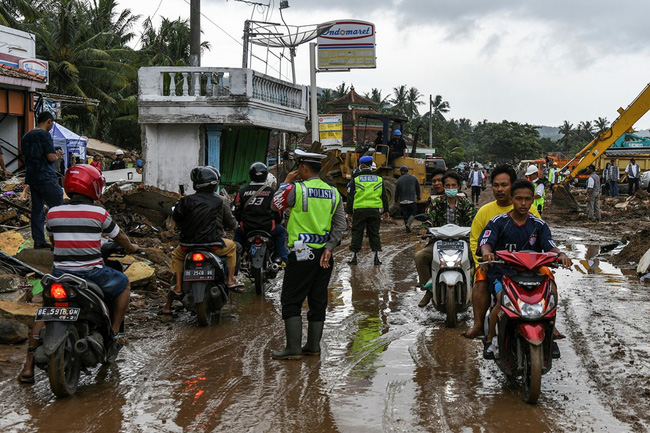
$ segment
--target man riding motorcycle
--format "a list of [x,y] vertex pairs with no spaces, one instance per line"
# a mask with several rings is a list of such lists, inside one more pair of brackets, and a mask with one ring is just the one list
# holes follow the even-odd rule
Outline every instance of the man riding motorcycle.
[[[533,183],[525,180],[518,180],[513,183],[511,190],[513,209],[492,219],[483,231],[479,243],[480,252],[484,260],[490,263],[495,260],[495,251],[506,250],[513,252],[527,250],[539,252],[551,252],[558,253],[558,261],[565,266],[571,266],[571,261],[564,253],[560,252],[552,238],[550,229],[544,221],[532,215],[530,209],[533,203],[535,194],[535,187]],[[496,299],[496,304],[491,311],[489,321],[489,331],[485,342],[484,357],[488,359],[494,359],[494,349],[496,345],[493,341],[495,336],[498,313],[501,309],[502,290],[501,279],[505,273],[511,272],[511,269],[497,266],[491,266],[488,271],[489,286]],[[556,285],[552,284],[554,295],[557,300],[557,292]],[[550,271],[545,267],[539,270],[550,275]]]
[[[74,275],[97,284],[103,291],[112,295],[114,299],[114,308],[112,320],[113,337],[118,334],[129,304],[130,294],[130,283],[125,274],[105,265],[102,258],[101,249],[102,234],[109,237],[125,249],[126,254],[138,251],[138,246],[131,243],[127,235],[118,227],[104,207],[95,205],[94,201],[100,199],[105,180],[99,171],[89,165],[74,165],[67,170],[64,181],[64,190],[70,198],[68,203],[50,209],[46,218],[46,233],[51,239],[54,249],[54,258],[52,276],[59,277],[66,273]],[[34,363],[33,354],[37,346],[36,337],[45,325],[44,321],[35,322],[29,341],[27,359],[18,380],[24,383],[34,383]],[[112,350],[116,356],[119,345],[113,343]]]
[[194,167],[190,174],[195,194],[183,196],[177,203],[173,212],[173,218],[180,232],[180,245],[172,251],[172,268],[176,276],[176,283],[175,290],[168,291],[167,302],[158,315],[172,316],[171,307],[174,300],[179,300],[183,298],[182,286],[186,247],[194,245],[215,246],[214,252],[217,256],[226,257],[227,277],[226,285],[229,290],[238,293],[242,292],[243,285],[235,280],[235,273],[237,261],[237,248],[234,241],[222,237],[225,229],[234,229],[237,225],[229,206],[223,199],[215,194],[220,181],[220,173],[216,168],[209,166]]
[[274,244],[274,254],[276,261],[281,261],[286,263],[289,252],[286,246],[286,229],[281,225],[282,214],[271,207],[275,190],[266,184],[269,174],[267,166],[261,162],[254,162],[249,169],[250,184],[241,188],[238,192],[234,204],[235,208],[234,215],[239,224],[234,233],[234,240],[243,246],[249,232],[259,230],[270,234]]

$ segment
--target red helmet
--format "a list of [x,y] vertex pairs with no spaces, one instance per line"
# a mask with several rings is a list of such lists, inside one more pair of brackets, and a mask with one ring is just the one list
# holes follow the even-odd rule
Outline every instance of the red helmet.
[[64,181],[64,191],[69,195],[72,193],[81,194],[96,200],[100,199],[102,195],[102,190],[105,183],[105,179],[97,169],[89,165],[79,164],[71,167],[67,170]]

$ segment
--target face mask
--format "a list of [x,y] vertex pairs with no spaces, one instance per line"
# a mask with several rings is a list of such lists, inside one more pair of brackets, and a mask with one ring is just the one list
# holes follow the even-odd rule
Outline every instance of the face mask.
[[449,197],[451,198],[456,197],[457,193],[458,193],[458,189],[445,189],[445,194]]

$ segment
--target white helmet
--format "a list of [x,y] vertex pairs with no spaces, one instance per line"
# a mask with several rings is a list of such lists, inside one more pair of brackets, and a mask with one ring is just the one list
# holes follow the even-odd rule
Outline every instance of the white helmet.
[[265,186],[269,186],[273,188],[275,188],[277,184],[277,180],[275,176],[271,173],[269,172],[267,176],[267,178],[265,182]]
[[117,151],[116,149],[115,155],[117,156],[124,155],[124,151],[120,149],[118,149]]
[[532,165],[529,165],[525,173],[525,176],[530,176],[539,172],[538,168],[536,165],[530,164]]

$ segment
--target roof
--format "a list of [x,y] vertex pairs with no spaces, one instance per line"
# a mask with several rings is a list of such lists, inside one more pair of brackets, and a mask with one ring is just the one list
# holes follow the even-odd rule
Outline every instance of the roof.
[[54,139],[58,138],[68,140],[72,140],[82,142],[86,142],[85,138],[83,138],[79,135],[72,131],[66,128],[62,125],[58,123],[54,122],[52,129],[51,128],[50,133]]
[[354,87],[351,87],[348,93],[342,97],[329,102],[328,105],[358,105],[376,107],[378,103],[370,99],[364,97],[358,94],[354,89]]
[[113,156],[116,151],[120,149],[119,147],[102,141],[97,139],[92,138],[84,137],[87,141],[87,150],[88,154],[101,154],[105,156],[109,155]]
[[4,76],[6,77],[32,81],[45,84],[48,79],[44,76],[40,75],[33,72],[22,69],[12,66],[6,64],[0,63],[0,76]]

